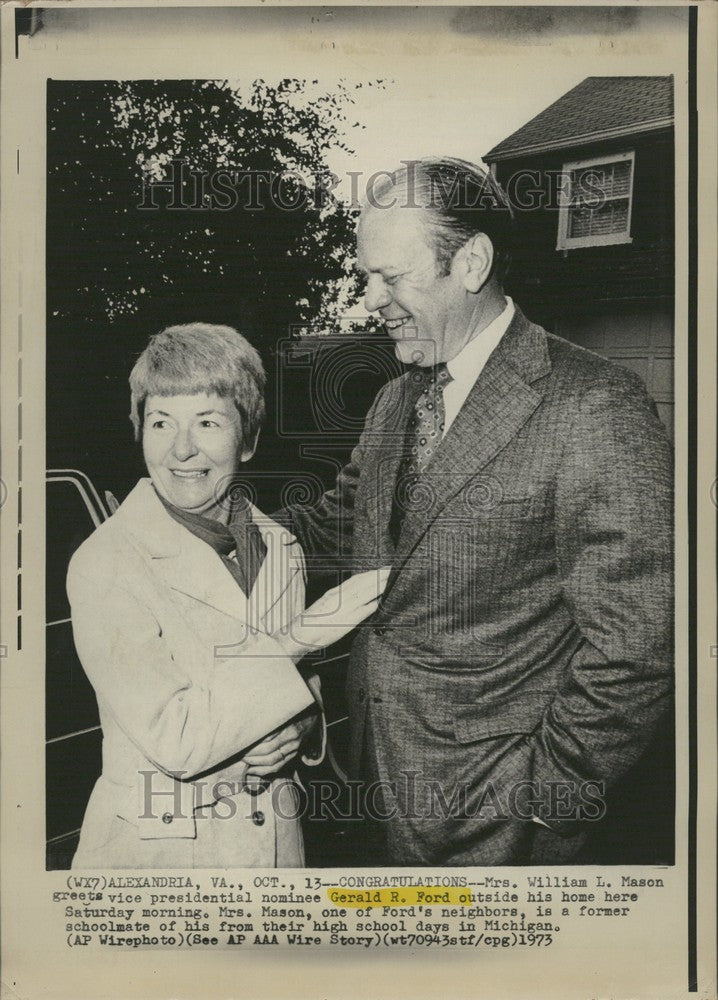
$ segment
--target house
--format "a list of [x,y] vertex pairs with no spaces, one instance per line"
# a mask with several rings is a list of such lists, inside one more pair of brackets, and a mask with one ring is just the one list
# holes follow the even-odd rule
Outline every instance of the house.
[[645,382],[671,435],[673,427],[674,290],[674,213],[673,78],[667,77],[588,77],[484,155],[485,162],[507,192],[517,214],[518,237],[507,290],[522,306],[529,317],[561,336],[597,352],[637,372]]

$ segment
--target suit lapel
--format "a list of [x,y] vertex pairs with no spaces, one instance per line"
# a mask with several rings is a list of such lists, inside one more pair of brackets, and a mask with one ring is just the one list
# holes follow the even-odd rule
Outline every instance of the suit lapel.
[[370,551],[374,553],[376,540],[379,544],[379,557],[389,562],[393,559],[394,547],[389,534],[389,524],[391,516],[396,479],[403,454],[405,437],[415,398],[409,383],[409,373],[388,385],[371,426],[366,462],[362,471],[361,486],[373,535],[371,540],[359,539],[362,544],[371,542]]
[[461,492],[514,437],[540,404],[544,394],[534,384],[551,370],[545,331],[527,321],[518,308],[507,332],[492,353],[435,455],[425,475],[423,500],[415,510],[407,513],[397,548],[393,567],[384,596],[385,600],[399,573],[423,536],[451,499]]

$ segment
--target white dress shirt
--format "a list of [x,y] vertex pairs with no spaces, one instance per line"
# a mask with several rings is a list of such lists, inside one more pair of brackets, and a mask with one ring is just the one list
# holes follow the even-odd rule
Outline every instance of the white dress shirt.
[[453,380],[445,386],[443,394],[445,411],[444,436],[455,419],[489,358],[510,325],[515,312],[515,307],[511,298],[506,297],[506,308],[489,325],[473,337],[453,359],[447,363],[448,371]]

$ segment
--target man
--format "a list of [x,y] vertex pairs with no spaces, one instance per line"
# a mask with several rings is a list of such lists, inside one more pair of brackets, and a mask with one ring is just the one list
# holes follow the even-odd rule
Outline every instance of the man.
[[637,376],[532,324],[503,293],[502,280],[509,256],[512,219],[505,197],[492,178],[470,163],[448,159],[419,161],[396,172],[372,192],[358,226],[358,261],[367,278],[366,307],[380,315],[407,372],[381,389],[367,417],[362,437],[332,489],[313,510],[291,509],[291,527],[311,557],[349,552],[354,570],[389,564],[393,567],[380,611],[355,639],[350,658],[348,690],[354,772],[370,784],[367,799],[385,837],[382,861],[395,864],[483,865],[564,862],[580,856],[587,830],[604,812],[605,793],[637,762],[670,706],[672,594],[672,463],[666,434]]

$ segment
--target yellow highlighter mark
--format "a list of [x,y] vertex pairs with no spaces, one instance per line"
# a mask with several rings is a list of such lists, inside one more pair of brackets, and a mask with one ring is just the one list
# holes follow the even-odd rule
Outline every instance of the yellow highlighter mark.
[[355,890],[336,888],[328,888],[327,894],[330,901],[336,905],[347,907],[385,906],[400,907],[405,906],[458,905],[471,905],[473,901],[472,893],[467,888],[438,888],[422,886],[410,886],[393,889]]

